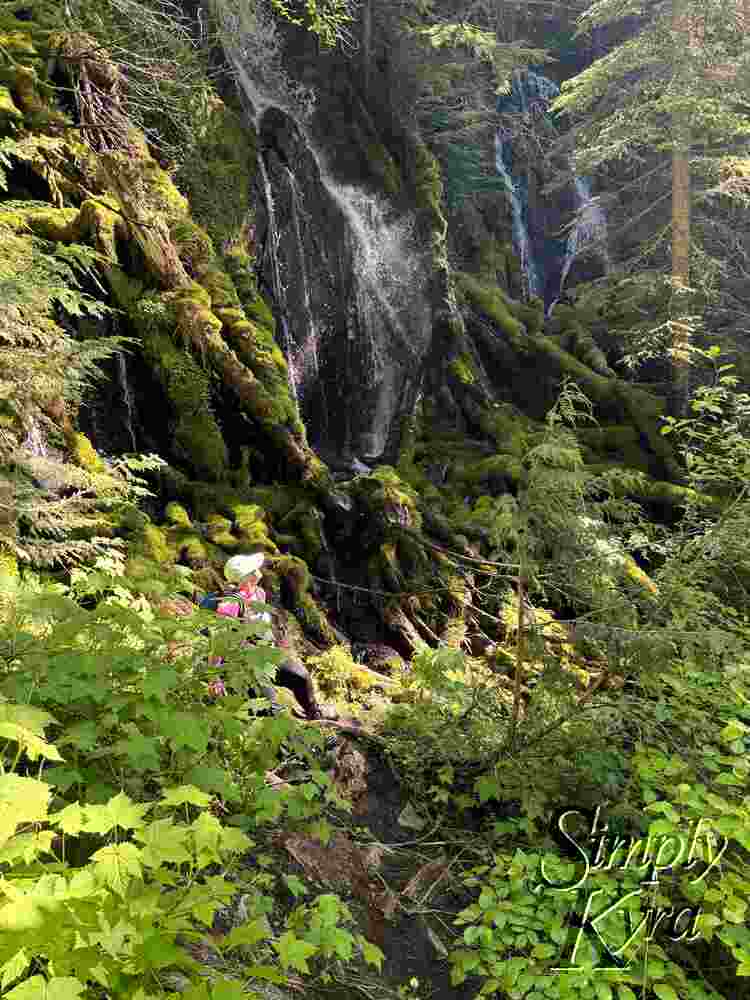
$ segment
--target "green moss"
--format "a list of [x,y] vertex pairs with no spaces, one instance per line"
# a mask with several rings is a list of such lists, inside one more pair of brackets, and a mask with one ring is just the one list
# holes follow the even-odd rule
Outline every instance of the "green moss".
[[4,129],[5,126],[10,123],[17,123],[22,120],[23,115],[14,102],[9,89],[5,85],[0,85],[0,129]]
[[186,461],[197,476],[210,481],[218,481],[225,477],[228,466],[228,451],[210,405],[210,382],[208,372],[200,366],[187,349],[179,347],[164,329],[169,329],[174,322],[170,301],[161,296],[146,296],[140,300],[131,314],[137,327],[141,333],[144,357],[163,385],[172,411],[174,453],[176,458]]
[[207,545],[199,534],[189,528],[180,528],[170,529],[168,536],[170,542],[178,560],[194,568],[200,568],[208,564],[213,557],[219,561],[223,559],[223,553],[214,547]]
[[292,602],[296,606],[308,592],[311,582],[310,571],[304,560],[290,555],[283,555],[272,560],[269,569],[279,577],[285,579],[288,585]]
[[432,247],[433,261],[438,265],[445,265],[445,247],[448,225],[443,210],[443,200],[444,190],[440,164],[424,143],[417,143],[415,150],[415,197],[418,208],[429,211],[432,231]]
[[337,638],[328,620],[309,593],[304,593],[297,602],[296,613],[306,632],[319,643],[327,647],[332,646],[337,642]]
[[239,542],[238,551],[249,552],[264,551],[274,553],[279,551],[270,537],[265,510],[257,504],[236,504],[230,507],[232,517],[234,521],[234,531]]
[[95,450],[89,439],[83,433],[72,431],[65,437],[72,463],[87,471],[94,473],[101,473],[106,471],[106,466]]
[[367,147],[367,160],[372,173],[381,183],[386,193],[393,196],[399,193],[402,185],[399,171],[387,149],[381,143],[370,143]]
[[275,321],[270,308],[262,296],[258,295],[250,301],[244,301],[243,306],[247,315],[262,326],[272,331],[275,331]]
[[509,338],[514,346],[521,346],[525,327],[513,316],[507,300],[500,288],[484,283],[474,276],[463,273],[456,273],[455,278],[457,290],[472,306],[481,312],[503,333]]
[[145,524],[134,544],[134,552],[143,555],[148,559],[160,565],[174,562],[174,551],[169,545],[165,531],[153,524]]
[[389,466],[380,466],[369,475],[357,477],[352,483],[351,491],[366,507],[382,528],[398,525],[417,529],[421,528],[422,519],[417,507],[415,490],[403,480],[395,469]]
[[246,492],[248,501],[261,507],[274,519],[282,519],[299,503],[306,499],[307,494],[302,488],[291,485],[284,485],[278,484],[273,486],[254,486]]
[[251,193],[254,170],[256,138],[254,130],[247,125],[242,115],[214,96],[210,98],[202,130],[196,136],[196,148],[194,154],[183,164],[176,180],[188,196],[193,216],[209,235],[217,248],[239,237],[251,206]]
[[185,508],[179,503],[173,501],[167,504],[164,513],[165,519],[170,525],[178,527],[191,528],[191,520]]
[[449,369],[458,380],[465,384],[472,384],[476,381],[471,359],[468,355],[464,354],[450,362]]
[[14,553],[3,547],[0,547],[0,577],[16,579],[19,577],[18,561]]
[[186,216],[171,219],[169,227],[170,238],[178,253],[179,257],[187,272],[190,276],[202,275],[213,261],[215,256],[212,242],[207,232]]

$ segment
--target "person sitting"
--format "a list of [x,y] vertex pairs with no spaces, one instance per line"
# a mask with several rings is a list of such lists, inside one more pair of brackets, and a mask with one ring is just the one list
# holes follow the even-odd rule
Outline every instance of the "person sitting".
[[[264,562],[263,552],[252,555],[237,555],[230,558],[224,566],[224,576],[232,591],[219,598],[215,608],[217,614],[227,617],[237,618],[243,621],[262,621],[273,623],[270,613],[248,607],[252,603],[266,604],[266,594],[259,584],[262,576],[261,568]],[[316,700],[310,674],[299,659],[288,653],[277,669],[275,677],[276,685],[290,689],[308,719],[316,720],[321,718],[322,714]],[[279,646],[288,648],[288,641],[278,615],[275,631]],[[268,698],[274,712],[280,710],[272,687],[265,686],[262,690],[263,696]],[[213,693],[222,693],[224,683],[214,681],[212,687]]]

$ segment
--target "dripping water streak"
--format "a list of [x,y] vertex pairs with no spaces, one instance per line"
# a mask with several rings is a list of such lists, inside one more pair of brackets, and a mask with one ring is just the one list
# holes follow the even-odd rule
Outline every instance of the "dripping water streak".
[[590,181],[586,178],[575,176],[575,185],[577,204],[576,220],[567,241],[566,253],[560,280],[560,294],[562,294],[567,277],[576,258],[593,245],[602,258],[607,272],[610,265],[606,244],[606,218],[597,198],[592,197]]
[[39,424],[33,417],[30,422],[29,430],[22,444],[23,447],[37,457],[46,457],[48,452],[44,436]]
[[520,260],[522,272],[525,281],[527,298],[539,294],[539,279],[531,248],[531,243],[525,219],[524,205],[520,194],[504,160],[504,146],[499,130],[495,137],[496,155],[496,169],[503,181],[511,204],[513,229],[513,241]]
[[300,216],[302,211],[299,187],[291,168],[285,167],[291,193],[291,214],[297,253],[297,264],[302,286],[304,316],[306,328],[301,345],[298,350],[296,359],[302,381],[302,387],[304,390],[304,382],[310,375],[317,380],[319,373],[318,344],[318,329],[312,312],[308,276],[300,223]]
[[276,220],[274,197],[262,152],[258,157],[258,167],[262,180],[267,213],[267,232],[265,252],[269,256],[273,294],[280,312],[283,346],[287,361],[289,386],[295,402],[298,402],[297,375],[295,368],[294,343],[288,327],[287,316],[286,290],[282,280],[279,264],[278,253],[280,238]]
[[125,419],[126,428],[131,444],[131,448],[134,453],[137,449],[133,420],[134,412],[134,404],[126,366],[125,355],[121,352],[117,352],[117,363],[118,381],[122,396],[125,408],[126,420]]

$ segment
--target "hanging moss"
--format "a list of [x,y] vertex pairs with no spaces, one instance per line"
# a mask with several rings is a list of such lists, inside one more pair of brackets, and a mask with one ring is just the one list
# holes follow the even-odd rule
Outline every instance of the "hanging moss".
[[512,314],[507,301],[501,290],[497,287],[486,284],[474,276],[463,273],[456,273],[455,278],[457,292],[465,298],[470,304],[481,312],[500,330],[508,337],[514,346],[521,346],[524,333],[524,326]]
[[255,132],[240,114],[220,100],[216,95],[212,95],[207,106],[202,126],[195,136],[195,149],[193,154],[181,167],[176,181],[188,196],[193,217],[206,231],[217,249],[227,242],[237,238],[250,209],[252,181],[254,173],[256,137]]
[[162,295],[142,297],[130,315],[141,335],[143,355],[162,383],[171,406],[174,425],[172,434],[176,457],[184,459],[198,477],[211,481],[219,481],[226,475],[228,464],[228,452],[221,433],[210,406],[210,383],[208,374],[185,348],[181,349],[164,329],[169,329],[174,319],[169,297]]

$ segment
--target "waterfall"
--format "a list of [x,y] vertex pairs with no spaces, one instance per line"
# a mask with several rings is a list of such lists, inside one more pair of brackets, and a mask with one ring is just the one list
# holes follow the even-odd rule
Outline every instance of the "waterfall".
[[[548,233],[556,228],[550,220],[550,205],[541,205],[538,195],[542,180],[537,180],[537,197],[530,202],[527,178],[514,174],[514,143],[520,135],[533,135],[536,127],[541,135],[550,130],[550,122],[546,117],[550,103],[561,93],[557,84],[540,73],[532,70],[516,71],[512,74],[510,87],[498,100],[498,112],[507,117],[505,125],[496,132],[496,171],[503,181],[511,204],[513,227],[513,244],[521,264],[526,296],[538,295],[547,301],[553,299],[547,310],[548,315],[561,294],[575,261],[591,251],[598,254],[606,271],[609,267],[606,243],[606,217],[597,198],[592,196],[590,179],[573,174],[572,182],[566,193],[569,206],[574,206],[575,217],[565,244],[549,238]],[[528,160],[528,151],[524,142],[523,154]]]
[[414,217],[399,213],[379,195],[335,179],[316,146],[306,114],[289,95],[272,85],[239,51],[227,53],[234,66],[236,84],[259,137],[258,178],[263,208],[258,225],[262,241],[260,274],[265,272],[279,318],[279,342],[288,362],[290,385],[314,445],[343,455],[373,458],[383,454],[403,396],[404,385],[415,377],[431,336],[428,248],[417,242]]
[[306,332],[294,360],[298,380],[303,386],[309,377],[317,378],[319,374],[318,343],[319,336],[316,321],[312,312],[310,292],[300,221],[302,209],[300,188],[290,167],[285,167],[291,194],[291,212],[297,256],[297,266],[301,281],[303,298],[302,307]]
[[498,112],[511,116],[511,126],[498,129],[495,137],[496,171],[503,181],[511,205],[513,229],[513,245],[520,261],[526,297],[538,296],[545,297],[545,271],[543,263],[538,258],[530,231],[528,182],[525,178],[513,176],[513,140],[520,122],[527,130],[536,117],[546,115],[549,104],[559,93],[559,87],[546,77],[531,70],[517,71],[512,73],[510,89],[498,98]]
[[33,416],[29,422],[27,434],[21,446],[36,457],[46,457],[48,453],[46,441],[40,425]]
[[280,315],[280,322],[282,337],[282,346],[287,361],[289,386],[296,403],[299,399],[297,386],[298,376],[295,360],[295,345],[289,328],[286,305],[286,287],[282,279],[278,253],[281,237],[276,221],[276,212],[273,192],[262,152],[258,156],[258,169],[262,180],[268,223],[264,255],[269,260],[273,293]]
[[538,295],[540,291],[540,283],[527,227],[524,200],[505,162],[505,148],[500,128],[495,136],[496,160],[496,169],[503,181],[511,204],[513,231],[513,246],[519,258],[525,285],[525,292],[527,297]]
[[607,227],[605,214],[597,198],[592,196],[590,179],[576,175],[574,181],[577,205],[575,221],[568,237],[565,256],[560,281],[559,294],[562,295],[566,279],[575,260],[590,249],[599,254],[608,272],[610,264],[606,242]]
[[119,351],[116,355],[117,363],[117,378],[125,409],[125,426],[131,445],[132,452],[137,451],[136,439],[133,422],[135,408],[130,383],[128,377],[126,362],[125,357],[123,352]]

